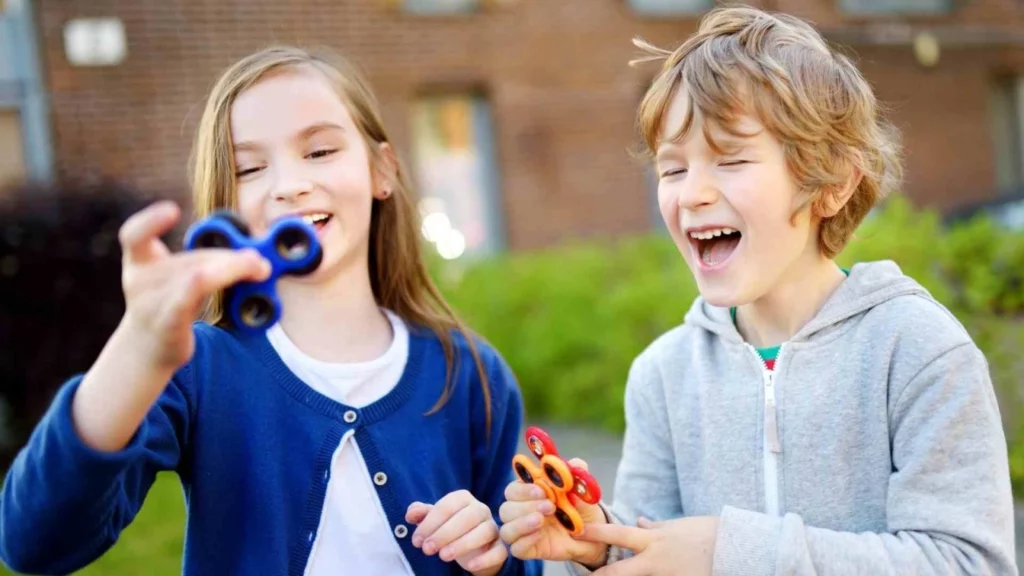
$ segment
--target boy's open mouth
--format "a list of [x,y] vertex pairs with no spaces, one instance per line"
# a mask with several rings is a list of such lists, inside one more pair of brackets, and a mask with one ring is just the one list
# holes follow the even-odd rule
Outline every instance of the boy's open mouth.
[[724,262],[730,257],[737,247],[742,235],[737,229],[722,227],[689,232],[689,238],[694,245],[701,262],[706,266],[711,267]]

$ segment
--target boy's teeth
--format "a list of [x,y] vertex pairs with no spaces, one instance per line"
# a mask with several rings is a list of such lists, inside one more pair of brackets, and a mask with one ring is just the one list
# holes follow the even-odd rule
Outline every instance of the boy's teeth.
[[719,236],[732,234],[737,232],[737,230],[730,228],[720,228],[716,229],[712,229],[701,231],[695,231],[690,233],[690,236],[695,239],[704,240],[708,240]]

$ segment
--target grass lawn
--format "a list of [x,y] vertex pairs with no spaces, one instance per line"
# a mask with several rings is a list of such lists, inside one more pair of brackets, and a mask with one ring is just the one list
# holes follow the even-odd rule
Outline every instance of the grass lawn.
[[[144,505],[135,520],[122,534],[120,539],[108,552],[89,567],[73,574],[84,576],[106,576],[136,574],[169,575],[181,574],[181,561],[185,514],[183,497],[178,477],[172,473],[161,473],[148,495]],[[18,574],[0,566],[0,575]]]

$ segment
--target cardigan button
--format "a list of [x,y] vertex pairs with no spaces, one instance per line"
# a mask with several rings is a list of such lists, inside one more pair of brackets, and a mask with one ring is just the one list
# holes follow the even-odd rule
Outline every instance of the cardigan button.
[[374,483],[378,486],[383,486],[387,483],[388,477],[384,472],[377,472],[373,478]]
[[357,420],[358,416],[356,412],[352,410],[349,410],[345,412],[343,417],[345,422],[351,424]]
[[403,538],[407,536],[408,530],[405,525],[399,524],[394,530],[394,534],[399,538]]

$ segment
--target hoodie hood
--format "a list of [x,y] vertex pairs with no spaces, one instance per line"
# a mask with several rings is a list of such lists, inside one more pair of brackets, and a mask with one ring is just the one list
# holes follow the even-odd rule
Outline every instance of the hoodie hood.
[[[851,269],[849,276],[829,297],[811,320],[791,338],[791,342],[811,339],[815,334],[838,325],[850,318],[873,308],[889,300],[908,295],[922,295],[931,298],[927,290],[916,281],[903,273],[899,266],[890,260],[855,264]],[[712,306],[699,296],[685,316],[685,323],[706,329],[728,340],[742,341],[742,337],[736,328],[728,308]]]

